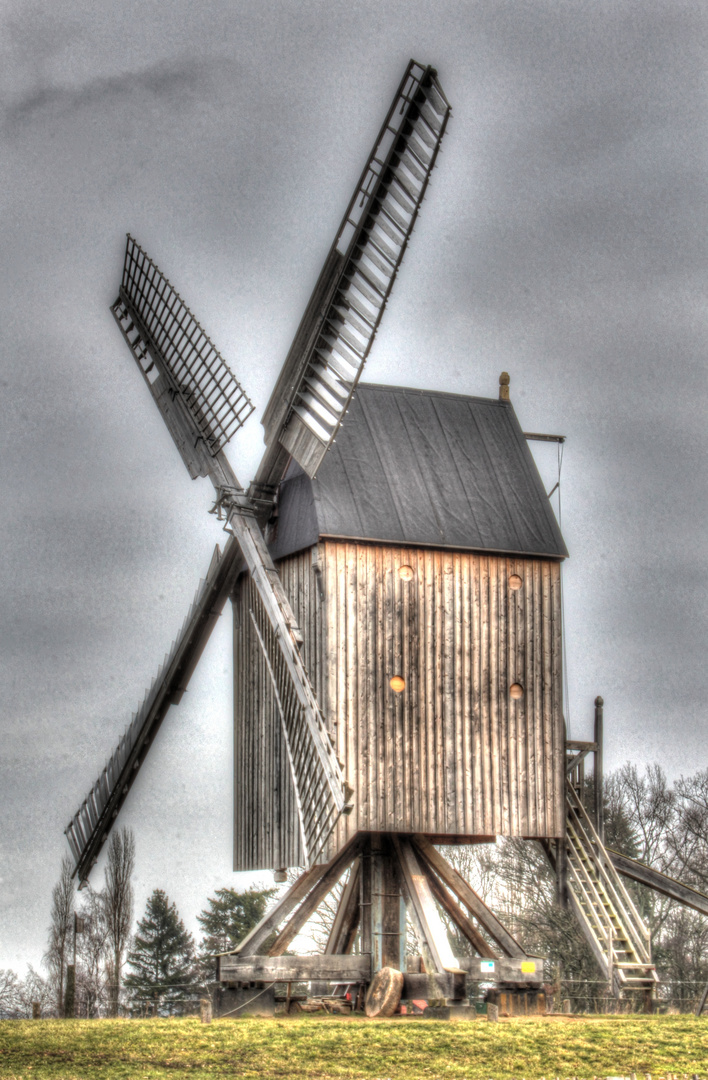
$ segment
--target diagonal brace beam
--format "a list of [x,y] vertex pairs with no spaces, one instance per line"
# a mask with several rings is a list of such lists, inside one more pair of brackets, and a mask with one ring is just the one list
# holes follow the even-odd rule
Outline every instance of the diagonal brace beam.
[[439,876],[442,881],[468,909],[501,949],[504,955],[522,957],[527,955],[525,951],[494,914],[461,876],[434,847],[427,837],[417,833],[413,838],[415,848],[425,863]]

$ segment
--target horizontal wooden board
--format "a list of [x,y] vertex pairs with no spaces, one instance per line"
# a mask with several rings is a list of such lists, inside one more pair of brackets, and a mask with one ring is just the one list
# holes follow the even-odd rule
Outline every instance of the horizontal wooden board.
[[354,955],[280,956],[276,957],[256,956],[220,957],[219,977],[221,982],[278,981],[286,982],[320,980],[353,981],[368,981],[371,976],[371,958],[368,954]]

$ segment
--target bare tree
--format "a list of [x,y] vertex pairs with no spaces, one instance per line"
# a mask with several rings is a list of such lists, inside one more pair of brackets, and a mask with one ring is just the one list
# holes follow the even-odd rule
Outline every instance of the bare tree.
[[0,1019],[13,1019],[18,1018],[22,1015],[19,995],[20,991],[20,983],[14,971],[7,969],[0,969]]
[[63,1016],[63,1002],[64,976],[73,921],[75,891],[72,876],[72,863],[68,857],[63,857],[59,881],[53,889],[52,898],[51,924],[49,930],[49,945],[43,959],[51,974],[51,979],[56,995],[58,1016]]
[[56,1014],[55,990],[50,980],[45,980],[28,964],[28,971],[24,980],[18,984],[17,989],[18,1010],[19,1016],[29,1018],[33,1016],[33,1006],[36,1002],[40,1008],[40,1015]]
[[109,997],[109,1010],[111,1015],[118,1015],[122,970],[124,954],[130,939],[133,917],[133,890],[131,881],[135,860],[135,840],[131,829],[123,828],[112,834],[108,850],[108,860],[105,871],[104,908],[107,939],[111,954],[111,983]]
[[97,892],[89,887],[82,895],[77,946],[76,998],[80,1011],[79,1015],[89,1018],[97,1016],[106,1005],[106,997],[108,990],[112,988],[113,961],[108,959],[107,954],[109,949],[105,899],[103,891]]

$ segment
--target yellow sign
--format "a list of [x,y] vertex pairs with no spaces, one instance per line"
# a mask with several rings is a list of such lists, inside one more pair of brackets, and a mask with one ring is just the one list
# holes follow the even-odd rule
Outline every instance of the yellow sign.
[[521,961],[521,972],[530,974],[536,972],[536,966],[535,962],[531,961]]

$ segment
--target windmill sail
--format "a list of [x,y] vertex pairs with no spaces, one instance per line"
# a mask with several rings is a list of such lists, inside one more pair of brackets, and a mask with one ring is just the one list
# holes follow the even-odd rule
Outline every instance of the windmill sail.
[[112,311],[192,477],[208,475],[214,458],[224,447],[252,412],[254,407],[226,363],[172,285],[134,239],[128,234],[119,295]]
[[339,428],[368,355],[423,200],[451,111],[434,70],[411,61],[397,92],[351,200],[263,418],[268,451],[255,481],[266,486],[278,481],[278,443],[287,450],[310,476],[314,476]]
[[[288,703],[283,715],[289,737],[298,741],[293,757],[297,786],[303,800],[300,818],[307,837],[306,851],[314,858],[330,834],[340,815],[351,809],[345,782],[328,735],[326,725],[298,649],[303,638],[257,521],[254,504],[246,496],[222,449],[253,408],[234,376],[172,286],[133,238],[129,235],[119,296],[111,309],[192,477],[209,476],[217,492],[216,506],[239,549],[259,593],[265,621],[262,630],[273,647],[270,663],[277,674],[280,700]],[[106,789],[114,792],[110,810],[115,811],[129,788],[122,778],[139,764],[139,744],[153,713],[153,689],[112,759],[110,774],[100,778],[66,833],[81,867],[90,866],[109,829]],[[161,698],[161,720],[170,700]]]
[[216,547],[206,578],[201,581],[179,635],[166,657],[150,687],[102,772],[65,831],[75,862],[74,875],[85,882],[118,813],[170,706],[179,702],[234,584],[243,562],[236,541],[230,538],[222,555]]

